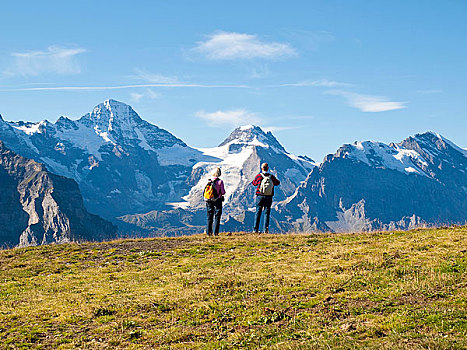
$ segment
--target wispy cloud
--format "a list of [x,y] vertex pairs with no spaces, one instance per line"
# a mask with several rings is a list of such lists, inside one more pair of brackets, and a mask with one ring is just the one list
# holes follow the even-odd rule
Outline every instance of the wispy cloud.
[[153,100],[155,99],[159,99],[161,96],[161,94],[151,89],[146,89],[146,94],[149,98]]
[[248,124],[253,124],[257,125],[262,123],[264,121],[257,114],[247,110],[243,109],[239,109],[235,110],[219,110],[214,112],[197,111],[196,116],[207,121],[208,125],[215,127],[228,126],[235,127]]
[[349,87],[353,86],[353,84],[341,82],[325,79],[320,79],[318,80],[307,80],[299,82],[291,83],[286,83],[275,85],[272,86],[274,87]]
[[344,97],[349,105],[360,110],[364,112],[382,112],[407,108],[406,102],[402,102],[390,101],[385,97],[380,96],[368,95],[345,91],[339,90],[332,90],[325,92],[327,94],[336,95]]
[[151,83],[171,84],[180,82],[176,76],[168,76],[156,73],[152,73],[142,69],[137,68],[136,70],[135,68],[135,73],[132,77],[137,79],[140,80]]
[[209,59],[214,60],[255,59],[253,58],[272,59],[277,59],[290,56],[296,56],[297,52],[289,43],[267,42],[260,40],[257,35],[243,33],[227,32],[218,32],[208,36],[207,41],[198,42],[194,50],[204,55]]
[[102,86],[65,86],[43,87],[15,88],[0,88],[0,92],[27,91],[89,91],[112,90],[118,90],[140,88],[220,88],[249,89],[253,87],[247,85],[225,84],[208,84],[186,83],[149,83],[147,84],[132,84],[124,85]]
[[14,59],[12,66],[2,73],[6,76],[13,76],[17,75],[28,76],[37,76],[45,73],[66,74],[79,74],[81,71],[81,65],[76,56],[87,51],[82,48],[69,48],[57,46],[50,46],[44,51],[15,52],[10,54]]
[[[149,80],[158,80],[167,82],[154,82],[131,84],[92,86],[53,86],[55,83],[43,83],[37,84],[31,83],[29,87],[8,87],[6,86],[0,87],[0,92],[36,91],[89,91],[112,90],[120,90],[129,89],[146,88],[145,94],[152,99],[160,97],[158,93],[151,88],[192,88],[215,89],[251,89],[274,88],[303,87],[323,87],[327,88],[334,87],[352,87],[352,84],[340,82],[324,79],[312,81],[307,81],[287,83],[281,83],[273,85],[251,84],[228,84],[185,82],[168,82],[174,79],[157,75],[155,75],[163,78],[146,79]],[[138,91],[139,94],[143,93]]]
[[265,119],[260,114],[243,109],[237,109],[235,110],[220,110],[213,112],[207,112],[203,110],[196,113],[196,116],[206,121],[209,126],[214,127],[236,127],[246,125],[252,125],[250,124],[261,126],[263,130],[267,131],[276,132],[298,129],[302,128],[304,126],[290,125],[272,125],[268,123],[280,120],[281,123],[285,121],[311,119],[315,117],[311,116],[300,115],[294,116],[285,116]]
[[303,126],[265,126],[264,125],[263,130],[273,132],[278,132],[288,130],[294,130],[303,128]]
[[140,101],[144,96],[144,94],[135,92],[131,92],[133,93],[130,93],[130,97],[132,101],[132,102],[136,102],[136,103]]
[[[218,88],[222,89],[226,88],[243,89],[279,88],[286,87],[348,87],[353,86],[350,84],[324,80],[319,81],[313,81],[286,83],[282,83],[274,85],[242,84],[220,84],[198,83],[181,82],[167,83],[146,83],[136,84],[114,85],[92,86],[49,86],[55,83],[50,83],[26,84],[31,86],[29,87],[8,87],[6,86],[0,87],[0,92],[27,91],[88,91],[111,90],[118,90],[140,88]],[[48,85],[46,86],[36,86],[38,85]]]
[[132,101],[137,103],[138,102],[142,99],[145,98],[147,98],[151,100],[157,99],[161,97],[161,95],[157,92],[151,89],[147,88],[141,92],[132,92],[130,93],[130,97]]

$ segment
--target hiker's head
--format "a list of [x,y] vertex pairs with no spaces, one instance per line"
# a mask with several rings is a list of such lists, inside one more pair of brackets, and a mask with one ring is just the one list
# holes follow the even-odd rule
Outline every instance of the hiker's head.
[[267,170],[268,172],[269,168],[268,163],[264,163],[261,165],[261,169],[266,172]]
[[216,168],[212,173],[212,176],[215,177],[220,177],[221,175],[221,170],[220,168]]

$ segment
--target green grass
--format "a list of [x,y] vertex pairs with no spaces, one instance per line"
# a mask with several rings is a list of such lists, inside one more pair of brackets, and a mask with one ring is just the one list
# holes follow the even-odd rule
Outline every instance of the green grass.
[[467,227],[450,228],[361,234],[271,235],[236,234],[210,238],[199,235],[189,237],[130,240],[96,243],[53,245],[0,251],[0,348],[89,349],[119,348],[204,349],[262,348],[278,349],[467,349],[467,280],[466,275]]

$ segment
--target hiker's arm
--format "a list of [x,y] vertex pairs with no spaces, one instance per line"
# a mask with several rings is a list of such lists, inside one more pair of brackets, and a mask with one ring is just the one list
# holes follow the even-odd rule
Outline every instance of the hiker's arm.
[[274,176],[272,176],[272,180],[275,187],[276,186],[280,185],[280,181]]
[[261,183],[262,177],[259,173],[252,182],[252,185],[257,186]]
[[224,183],[222,180],[220,183],[220,196],[221,196],[225,195],[226,191],[225,190]]

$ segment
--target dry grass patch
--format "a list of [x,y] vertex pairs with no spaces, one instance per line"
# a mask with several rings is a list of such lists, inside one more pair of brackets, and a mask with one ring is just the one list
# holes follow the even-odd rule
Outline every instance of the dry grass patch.
[[114,241],[102,243],[69,244],[0,251],[0,332],[3,348],[92,348],[231,349],[238,348],[305,349],[337,348],[348,349],[366,348],[371,349],[462,349],[467,347],[466,278],[466,227],[360,234],[300,234],[278,235],[226,234],[210,239],[200,235],[188,237]]

